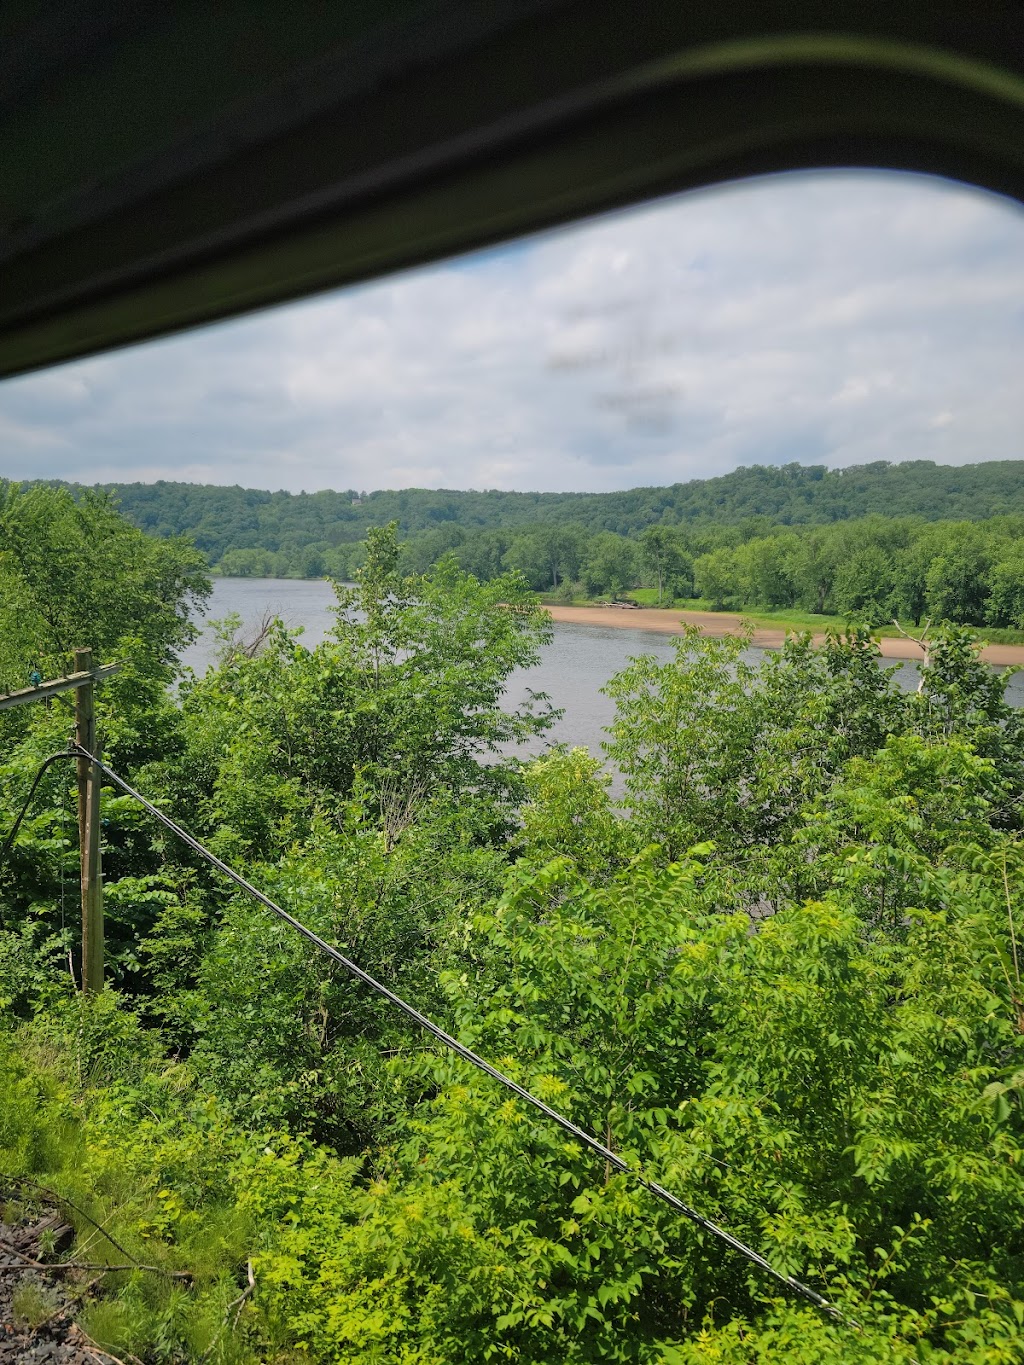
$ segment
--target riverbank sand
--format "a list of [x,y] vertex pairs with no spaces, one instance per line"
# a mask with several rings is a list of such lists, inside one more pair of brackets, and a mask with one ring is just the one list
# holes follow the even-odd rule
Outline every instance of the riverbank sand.
[[[571,606],[551,605],[546,608],[556,622],[619,627],[681,635],[685,626],[694,625],[707,635],[718,637],[740,633],[744,619],[740,614],[646,608],[627,609],[604,606]],[[980,658],[991,665],[1024,667],[1024,645],[985,644],[980,651]],[[877,641],[883,656],[895,659],[920,659],[921,651],[912,642],[898,637],[894,638],[885,637]],[[787,632],[783,628],[759,626],[753,632],[752,645],[767,648],[781,647]],[[823,644],[826,638],[823,633],[813,636],[815,644]]]

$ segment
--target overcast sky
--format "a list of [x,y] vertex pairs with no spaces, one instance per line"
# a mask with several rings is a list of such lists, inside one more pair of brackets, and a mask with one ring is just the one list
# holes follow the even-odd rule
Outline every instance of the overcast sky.
[[842,173],[776,177],[679,198],[192,334],[0,384],[0,475],[112,482],[165,479],[291,489],[406,487],[605,490],[709,476],[751,463],[856,463],[929,457],[943,464],[1024,457],[1024,211],[992,196],[930,179]]

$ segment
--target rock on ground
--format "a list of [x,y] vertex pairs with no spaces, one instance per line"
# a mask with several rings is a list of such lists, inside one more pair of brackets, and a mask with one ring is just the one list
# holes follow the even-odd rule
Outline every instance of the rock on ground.
[[[32,1262],[43,1267],[47,1258],[42,1249],[43,1245],[58,1250],[72,1239],[73,1230],[56,1211],[11,1226],[0,1224],[0,1365],[119,1365],[115,1358],[100,1350],[74,1322],[72,1297],[77,1286],[68,1283],[63,1276],[32,1268]],[[51,1315],[32,1329],[27,1323],[16,1321],[14,1307],[16,1293],[28,1286],[36,1288],[42,1297],[54,1305]]]

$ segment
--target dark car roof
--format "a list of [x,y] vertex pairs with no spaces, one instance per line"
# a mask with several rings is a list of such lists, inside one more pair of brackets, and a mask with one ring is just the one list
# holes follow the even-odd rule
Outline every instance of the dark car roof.
[[1024,7],[1015,1],[830,0],[497,0],[422,5],[404,1],[225,0],[157,5],[141,0],[14,0],[0,9],[0,374],[11,374],[420,263],[662,193],[757,173],[812,166],[880,166],[939,173],[1024,199]]

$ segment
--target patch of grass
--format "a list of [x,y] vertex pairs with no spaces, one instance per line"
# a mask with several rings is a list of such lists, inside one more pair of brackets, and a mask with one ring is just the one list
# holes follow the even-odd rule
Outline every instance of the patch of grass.
[[0,1222],[5,1226],[13,1227],[18,1225],[25,1213],[25,1205],[19,1201],[11,1199],[4,1202],[0,1207]]
[[135,1341],[131,1316],[126,1305],[115,1299],[97,1300],[88,1306],[82,1316],[82,1324],[85,1331],[101,1348],[109,1351],[128,1350]]
[[809,631],[816,634],[823,634],[829,631],[841,632],[848,624],[845,618],[833,615],[818,614],[794,609],[761,609],[744,610],[738,613],[746,620],[753,622],[757,626],[767,626],[799,632]]
[[1024,630],[1004,628],[980,627],[972,627],[972,631],[979,639],[989,643],[1013,645],[1024,645]]
[[46,1321],[60,1305],[55,1292],[51,1289],[32,1282],[23,1282],[14,1291],[12,1298],[12,1314],[15,1326],[21,1331],[32,1331]]
[[[846,618],[833,615],[822,615],[790,609],[749,609],[738,613],[756,625],[774,626],[779,628],[823,634],[831,631],[842,632],[849,624]],[[977,639],[985,643],[995,643],[1011,645],[1024,645],[1024,631],[1019,630],[972,626],[970,630]],[[898,638],[901,633],[894,625],[885,625],[872,629],[871,633],[874,638]],[[903,622],[904,629],[911,635],[920,635],[925,626]]]
[[581,593],[568,597],[560,592],[541,592],[536,594],[536,598],[541,605],[548,606],[595,606],[608,605],[611,599],[597,599],[588,597]]

